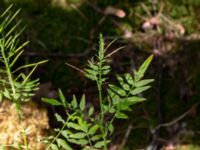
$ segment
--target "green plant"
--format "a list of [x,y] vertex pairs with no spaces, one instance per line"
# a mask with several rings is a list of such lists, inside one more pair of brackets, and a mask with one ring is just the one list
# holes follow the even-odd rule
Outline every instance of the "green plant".
[[[58,135],[54,136],[50,136],[48,139],[48,146],[46,150],[50,149],[57,150],[62,148],[67,150],[71,150],[72,148],[69,143],[75,144],[80,146],[84,149],[98,149],[102,148],[105,150],[107,150],[107,147],[110,142],[110,136],[114,131],[113,121],[117,119],[126,119],[129,117],[124,113],[127,111],[132,111],[131,106],[137,103],[145,100],[146,99],[137,95],[150,88],[149,84],[154,81],[151,79],[142,79],[153,57],[152,55],[142,64],[138,70],[131,73],[127,73],[122,75],[117,75],[118,85],[108,84],[108,75],[111,70],[110,62],[109,57],[118,50],[106,55],[105,54],[108,47],[104,49],[104,43],[102,35],[100,35],[99,44],[99,48],[98,53],[95,58],[91,58],[88,62],[87,67],[82,71],[86,77],[96,82],[98,90],[98,95],[100,110],[98,111],[91,105],[88,110],[86,107],[86,98],[84,93],[79,103],[75,95],[74,94],[71,102],[66,101],[64,95],[59,88],[59,95],[60,101],[55,99],[43,98],[43,101],[55,106],[62,106],[66,108],[67,112],[67,119],[62,118],[59,114],[55,114],[57,121],[62,123],[63,125],[61,129],[55,129]],[[103,91],[104,86],[107,86],[105,94]]]
[[[38,88],[39,83],[39,79],[33,80],[30,79],[30,77],[33,73],[37,67],[39,65],[46,62],[47,61],[42,61],[35,63],[31,64],[23,65],[19,67],[16,64],[23,52],[23,48],[29,43],[27,42],[20,44],[19,39],[20,34],[21,34],[24,29],[21,30],[17,32],[17,27],[21,24],[21,20],[17,21],[17,23],[13,23],[20,10],[17,10],[14,14],[10,12],[12,6],[11,4],[0,16],[0,61],[1,65],[0,72],[0,102],[5,99],[8,99],[12,101],[15,105],[17,110],[20,123],[23,130],[24,131],[23,136],[24,141],[23,145],[21,145],[19,149],[23,148],[27,150],[29,149],[26,137],[26,130],[23,124],[23,121],[21,111],[21,104],[24,102],[28,101],[34,94],[34,93]],[[28,74],[23,74],[23,69],[27,69],[25,68],[32,68]]]

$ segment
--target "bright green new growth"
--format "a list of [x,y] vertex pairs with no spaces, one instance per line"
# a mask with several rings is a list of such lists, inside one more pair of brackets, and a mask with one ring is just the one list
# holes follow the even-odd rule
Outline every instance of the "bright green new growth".
[[[36,63],[24,65],[17,68],[15,68],[15,65],[17,61],[22,54],[24,50],[22,49],[30,42],[26,42],[20,45],[19,43],[19,39],[18,39],[20,35],[23,30],[19,31],[20,32],[15,32],[16,28],[20,25],[21,21],[21,20],[16,23],[13,26],[13,21],[20,11],[20,10],[17,11],[13,14],[8,11],[11,9],[12,5],[0,16],[1,23],[0,24],[0,54],[1,54],[0,58],[1,66],[0,70],[1,76],[0,81],[1,87],[6,87],[2,89],[1,88],[0,97],[0,101],[2,101],[3,97],[4,97],[18,104],[18,103],[27,101],[30,97],[34,95],[34,90],[35,92],[38,88],[38,84],[39,85],[38,79],[32,81],[31,82],[30,77],[37,67],[39,65],[45,62],[47,61],[41,61]],[[30,72],[27,75],[20,71],[27,68],[32,68]]]
[[[124,113],[127,111],[132,111],[131,106],[137,103],[145,100],[145,98],[137,96],[141,93],[150,88],[149,84],[155,80],[151,79],[142,79],[149,65],[153,58],[153,56],[148,57],[138,70],[131,73],[127,73],[123,75],[117,75],[117,79],[119,83],[116,85],[112,84],[108,84],[107,93],[102,93],[104,86],[108,80],[109,76],[108,75],[111,69],[109,58],[113,53],[111,53],[105,56],[106,51],[104,48],[104,43],[102,35],[100,35],[99,44],[99,48],[98,53],[96,57],[90,59],[87,66],[83,71],[86,77],[96,82],[98,90],[99,102],[100,109],[99,113],[95,111],[94,107],[91,105],[88,110],[85,106],[87,101],[84,94],[79,103],[74,95],[73,98],[70,102],[66,100],[60,89],[59,92],[60,101],[53,99],[44,98],[43,101],[55,106],[64,106],[67,110],[67,118],[65,119],[60,116],[61,115],[56,114],[56,119],[63,124],[62,129],[54,129],[57,133],[56,137],[51,136],[48,141],[49,145],[46,149],[58,150],[62,148],[68,150],[72,150],[71,144],[79,145],[85,150],[102,149],[107,150],[107,146],[110,142],[110,136],[114,131],[113,121],[116,119],[126,119],[129,117]],[[110,116],[109,119],[105,119],[105,116]]]
[[[14,20],[18,14],[19,14],[20,10],[17,10],[13,15],[10,11],[12,7],[12,5],[6,9],[0,16],[0,71],[0,102],[5,99],[11,100],[15,105],[17,110],[22,129],[23,128],[24,131],[24,145],[20,146],[25,148],[23,149],[28,149],[28,144],[26,140],[26,136],[25,129],[23,126],[22,122],[21,107],[21,103],[30,100],[30,99],[34,94],[34,92],[38,89],[39,81],[38,79],[34,80],[30,80],[30,77],[35,70],[39,64],[46,62],[47,61],[43,61],[31,64],[24,65],[17,68],[16,68],[15,64],[22,54],[24,50],[22,49],[29,43],[27,42],[20,44],[19,41],[19,37],[23,30],[23,29],[16,33],[17,27],[20,25],[21,21],[20,19],[16,24]],[[27,75],[22,72],[22,70],[27,68],[32,68],[28,74]]]

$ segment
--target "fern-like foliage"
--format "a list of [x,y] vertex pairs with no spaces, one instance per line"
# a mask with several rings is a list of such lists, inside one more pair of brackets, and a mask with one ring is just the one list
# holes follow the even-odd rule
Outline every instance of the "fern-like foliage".
[[111,61],[107,58],[106,58],[105,54],[103,38],[102,39],[102,34],[100,34],[99,43],[99,48],[98,55],[96,55],[96,61],[95,61],[93,56],[89,61],[88,59],[88,63],[87,67],[83,70],[85,71],[85,76],[90,79],[96,81],[99,86],[104,82],[106,81],[107,77],[107,76],[109,73],[111,69],[110,65],[107,64]]
[[79,145],[82,149],[86,150],[101,149],[107,150],[107,146],[110,142],[110,136],[114,131],[113,121],[116,119],[126,119],[129,117],[124,113],[127,111],[132,111],[131,106],[137,103],[145,100],[146,99],[138,95],[150,88],[150,83],[153,82],[153,79],[142,79],[149,65],[152,60],[153,56],[150,56],[141,66],[138,70],[131,73],[127,73],[123,75],[117,75],[116,77],[119,83],[116,85],[112,84],[108,84],[107,93],[102,93],[105,84],[107,85],[109,77],[108,75],[111,70],[110,62],[109,57],[117,51],[117,50],[107,55],[105,55],[106,48],[104,48],[104,43],[102,35],[100,35],[99,42],[99,49],[97,55],[89,60],[87,67],[83,71],[85,76],[93,81],[95,81],[98,89],[98,95],[100,111],[95,111],[95,109],[92,105],[88,108],[86,108],[86,99],[84,94],[79,103],[74,95],[72,101],[67,101],[60,89],[59,92],[60,101],[55,99],[43,98],[43,101],[55,106],[64,106],[67,110],[67,118],[63,118],[57,114],[55,115],[58,122],[62,123],[63,125],[61,129],[55,129],[58,135],[50,137],[47,141],[48,145],[46,150],[50,149],[55,150],[61,149],[70,150],[72,149],[72,144]]
[[[39,64],[45,63],[47,61],[42,61],[35,63],[23,65],[18,67],[17,62],[22,54],[24,50],[22,49],[29,43],[28,41],[24,43],[20,44],[19,38],[21,34],[24,29],[17,31],[18,28],[21,22],[21,20],[20,20],[16,22],[15,20],[17,15],[19,14],[20,10],[18,10],[14,13],[11,12],[12,5],[6,9],[1,15],[0,13],[0,102],[5,99],[11,100],[14,104],[15,104],[18,115],[20,125],[23,130],[23,143],[19,143],[20,147],[24,147],[24,149],[28,150],[28,144],[26,136],[26,130],[23,124],[23,122],[21,110],[21,103],[30,100],[30,99],[34,94],[34,93],[38,88],[39,83],[39,79],[31,80],[30,78],[33,73]],[[30,68],[30,72],[27,74],[23,73],[25,68]],[[7,149],[7,146],[3,145],[0,144],[0,146],[6,149]],[[9,145],[9,147],[11,147],[16,148],[16,144],[14,145]]]
[[[4,98],[6,98],[13,101],[17,103],[23,102],[29,100],[32,95],[33,97],[35,91],[38,89],[39,81],[38,79],[34,80],[30,80],[30,77],[39,64],[46,62],[47,61],[43,61],[31,64],[24,65],[17,68],[16,68],[15,64],[22,54],[24,50],[22,49],[29,43],[28,41],[24,43],[20,44],[19,39],[20,34],[21,34],[24,29],[21,30],[17,32],[17,28],[20,24],[22,20],[16,21],[18,22],[14,24],[16,16],[19,14],[20,10],[17,10],[14,14],[10,12],[12,5],[6,9],[0,16],[0,61],[1,65],[0,72],[1,75],[0,80],[0,88],[1,86],[0,95],[0,101]],[[21,71],[26,68],[32,68],[30,72],[26,75]]]
[[[65,107],[68,111],[67,115],[68,115],[66,119],[63,119],[60,115],[56,113],[55,116],[58,122],[62,123],[63,125],[61,129],[55,129],[55,131],[58,134],[54,137],[50,136],[48,139],[49,144],[47,148],[46,149],[58,150],[61,149],[70,150],[74,149],[69,145],[73,144],[80,145],[84,150],[88,149],[88,150],[96,148],[101,148],[104,144],[101,133],[99,131],[100,128],[94,117],[94,107],[92,106],[88,109],[86,109],[86,104],[85,95],[83,95],[80,101],[80,103],[78,103],[77,99],[74,94],[72,101],[71,99],[71,103],[66,103],[66,100],[61,90],[59,90],[59,92],[60,102],[55,99],[42,98],[43,101],[55,106],[61,106]],[[89,148],[84,146],[89,145]]]
[[107,110],[112,110],[112,113],[115,113],[115,117],[123,119],[127,118],[129,117],[122,112],[126,111],[130,111],[132,109],[129,107],[139,102],[141,102],[145,100],[146,99],[137,95],[140,94],[145,91],[151,87],[149,84],[155,80],[151,79],[142,79],[149,65],[152,60],[153,56],[151,55],[141,66],[138,71],[133,72],[131,75],[131,73],[127,73],[123,75],[117,75],[117,79],[119,83],[119,86],[113,84],[109,84],[109,87],[107,91],[112,104],[111,105],[112,107]]

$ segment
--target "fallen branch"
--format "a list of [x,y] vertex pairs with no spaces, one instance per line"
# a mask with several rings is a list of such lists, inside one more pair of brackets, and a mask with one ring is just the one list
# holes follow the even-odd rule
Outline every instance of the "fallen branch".
[[126,131],[125,136],[122,141],[120,145],[119,146],[118,150],[121,150],[124,146],[125,145],[130,134],[132,129],[132,125],[130,123]]
[[178,122],[184,118],[188,115],[195,109],[196,109],[196,108],[200,103],[200,102],[195,103],[189,110],[188,110],[180,116],[169,122],[160,124],[154,129],[154,133],[159,129],[162,127],[166,127],[171,126]]

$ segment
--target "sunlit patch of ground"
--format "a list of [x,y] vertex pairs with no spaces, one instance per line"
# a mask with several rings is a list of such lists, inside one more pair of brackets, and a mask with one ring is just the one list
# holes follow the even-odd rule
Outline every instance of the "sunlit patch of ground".
[[[26,130],[27,136],[28,145],[31,150],[43,150],[45,147],[45,145],[41,143],[41,140],[45,137],[47,129],[49,129],[48,119],[47,110],[43,108],[39,108],[36,104],[32,102],[28,102],[22,106],[23,123]],[[20,124],[17,112],[14,104],[9,101],[6,100],[0,103],[0,145],[6,145],[6,149],[14,149],[8,145],[12,145],[23,144],[23,131],[20,125]]]
[[169,145],[164,147],[162,150],[200,150],[200,146],[191,144],[184,144],[175,146],[170,145],[172,146]]
[[187,145],[182,145],[178,146],[176,150],[200,150],[200,146],[196,145],[189,144]]

